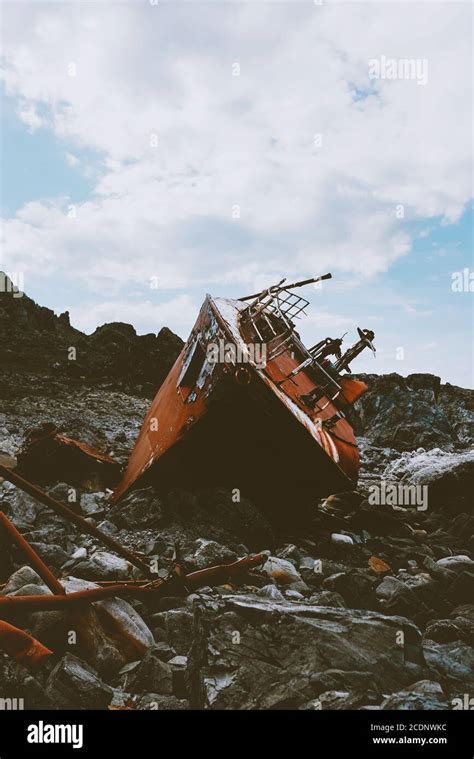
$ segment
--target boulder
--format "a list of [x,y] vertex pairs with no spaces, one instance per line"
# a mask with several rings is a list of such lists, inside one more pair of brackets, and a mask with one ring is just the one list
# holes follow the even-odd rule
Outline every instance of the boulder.
[[463,643],[458,640],[445,643],[436,643],[424,638],[423,645],[423,651],[425,660],[429,668],[432,678],[443,683],[444,690],[456,696],[460,693],[471,692],[474,687],[474,648]]
[[195,541],[190,550],[190,555],[185,557],[186,564],[189,565],[191,571],[195,571],[216,565],[232,563],[238,559],[237,554],[226,547],[221,545],[215,541],[200,538]]
[[369,385],[369,390],[355,403],[351,417],[355,424],[357,434],[364,434],[374,446],[388,447],[402,451],[420,447],[431,448],[435,446],[445,446],[457,441],[457,435],[444,408],[438,405],[437,398],[440,387],[440,378],[432,375],[410,375],[406,379],[395,373],[385,375],[356,375]]
[[428,495],[427,510],[445,507],[452,513],[472,512],[472,493],[474,489],[474,450],[467,451],[449,452],[436,448],[429,451],[407,453],[388,466],[384,476],[388,479],[394,478],[399,480],[402,485],[426,486]]
[[106,709],[113,696],[113,690],[100,679],[94,669],[87,664],[71,654],[67,653],[61,659],[50,674],[46,684],[46,693],[57,709]]
[[448,703],[441,686],[438,682],[427,680],[421,680],[406,688],[390,695],[385,698],[381,705],[381,709],[392,710],[440,710],[449,708]]
[[187,674],[189,694],[192,708],[219,709],[257,709],[298,708],[316,695],[310,679],[317,673],[327,671],[329,661],[333,668],[348,671],[362,670],[371,674],[375,687],[397,689],[418,680],[423,672],[420,632],[414,624],[401,617],[387,617],[374,612],[329,608],[285,601],[279,602],[256,596],[233,595],[210,605],[194,603],[193,644],[190,651]]
[[153,619],[156,625],[163,630],[167,640],[179,655],[187,655],[193,639],[193,612],[188,608],[180,608],[163,612],[153,615]]
[[272,556],[269,556],[266,562],[262,567],[262,571],[277,582],[280,585],[291,585],[302,582],[301,576],[292,563],[288,560]]
[[88,580],[117,580],[130,579],[133,567],[130,563],[124,559],[106,551],[98,550],[89,558],[80,560],[74,567],[74,575]]
[[133,491],[118,503],[113,506],[108,513],[108,520],[112,522],[120,528],[129,529],[144,529],[157,526],[162,519],[162,505],[160,499],[156,497],[152,488],[146,488]]
[[2,500],[2,508],[13,523],[21,532],[30,529],[35,522],[40,511],[44,509],[36,500],[18,488],[16,488],[8,493],[8,499]]
[[161,650],[156,651],[152,645],[148,650],[140,663],[132,669],[125,673],[123,684],[124,689],[131,693],[141,693],[152,692],[164,695],[173,695],[173,668],[167,663],[161,660]]
[[38,574],[28,565],[24,565],[13,573],[8,580],[3,590],[3,594],[8,595],[20,590],[27,585],[36,585],[46,587]]

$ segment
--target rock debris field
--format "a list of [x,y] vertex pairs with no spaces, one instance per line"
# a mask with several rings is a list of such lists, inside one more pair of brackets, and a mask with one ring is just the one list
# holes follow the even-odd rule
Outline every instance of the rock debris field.
[[[26,709],[383,709],[467,709],[465,694],[474,693],[474,518],[472,500],[474,473],[474,392],[448,385],[428,373],[404,377],[365,375],[370,391],[357,403],[352,421],[359,439],[363,463],[357,491],[337,494],[315,502],[310,526],[277,533],[253,502],[220,488],[186,491],[178,488],[158,496],[151,486],[137,489],[113,506],[104,491],[84,490],[60,479],[46,484],[45,490],[147,560],[158,578],[167,579],[177,562],[186,574],[265,551],[262,563],[228,582],[191,588],[176,582],[169,593],[104,598],[89,605],[50,610],[9,610],[5,620],[26,631],[54,653],[37,668],[6,654],[0,654],[0,699],[22,698]],[[153,394],[177,355],[182,341],[165,329],[157,336],[137,337],[130,325],[106,325],[88,337],[76,334],[75,339],[88,345],[87,358],[74,373],[64,370],[55,352],[72,340],[67,314],[57,318],[25,297],[0,312],[3,363],[0,367],[0,463],[14,462],[28,431],[50,421],[66,435],[100,448],[125,465]],[[0,508],[59,579],[68,593],[140,578],[140,570],[6,480],[0,483]],[[0,531],[0,597],[45,596],[52,592],[4,533]],[[137,366],[136,355],[150,350],[150,363]],[[15,343],[6,341],[17,329]]]

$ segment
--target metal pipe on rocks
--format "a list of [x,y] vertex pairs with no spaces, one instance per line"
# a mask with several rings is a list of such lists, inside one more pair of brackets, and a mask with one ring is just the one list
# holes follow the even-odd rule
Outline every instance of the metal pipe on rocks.
[[26,666],[34,669],[40,666],[44,660],[53,655],[53,652],[28,633],[16,627],[5,621],[0,620],[0,648],[12,658],[16,661]]
[[53,594],[60,595],[65,594],[65,590],[60,582],[29,543],[17,529],[8,517],[0,510],[0,525],[4,528],[12,542],[20,549],[29,561],[30,566],[34,569],[49,588]]
[[69,606],[91,603],[110,597],[120,597],[128,594],[134,597],[142,597],[154,594],[160,595],[181,590],[189,592],[205,585],[214,584],[220,584],[232,579],[252,568],[263,564],[268,558],[268,553],[264,552],[253,556],[247,556],[227,565],[218,565],[184,575],[172,574],[168,578],[158,579],[152,582],[143,581],[141,586],[125,583],[121,583],[74,592],[62,595],[20,596],[0,596],[0,613],[4,613],[23,611],[30,612],[34,611],[57,610]]
[[134,553],[122,545],[117,541],[88,522],[81,516],[74,512],[66,506],[49,495],[40,488],[4,466],[0,465],[0,476],[7,480],[58,514],[74,524],[80,532],[91,535],[122,557],[138,568],[148,577],[152,578],[153,574],[149,565]]

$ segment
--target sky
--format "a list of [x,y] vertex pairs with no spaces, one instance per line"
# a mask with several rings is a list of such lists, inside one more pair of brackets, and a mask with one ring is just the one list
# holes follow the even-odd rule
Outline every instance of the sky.
[[241,1],[121,0],[42,2],[1,2],[1,269],[22,279],[27,295],[58,313],[69,310],[72,325],[88,333],[107,321],[131,322],[141,335],[167,326],[186,339],[205,295],[241,297],[287,277],[290,282],[332,271],[333,280],[299,292],[310,301],[307,318],[298,322],[298,330],[307,344],[346,332],[347,346],[357,339],[356,326],[374,330],[377,358],[365,353],[351,366],[355,372],[432,372],[450,383],[473,388],[473,324],[472,5],[454,0],[430,2]]

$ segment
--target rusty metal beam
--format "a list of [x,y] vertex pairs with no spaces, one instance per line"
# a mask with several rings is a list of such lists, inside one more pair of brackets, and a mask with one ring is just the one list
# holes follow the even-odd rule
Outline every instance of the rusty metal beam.
[[33,669],[40,667],[45,660],[53,654],[53,652],[28,633],[12,625],[5,621],[0,620],[0,648],[3,650],[16,661]]
[[14,472],[1,465],[0,466],[0,476],[7,480],[58,514],[74,524],[80,532],[91,535],[144,572],[145,576],[152,578],[152,574],[150,566],[138,556],[134,553],[126,548],[117,541],[88,522],[81,516],[77,514],[59,501],[53,498],[38,487]]
[[0,510],[0,525],[4,528],[11,540],[27,558],[30,565],[39,575],[54,594],[59,595],[66,594],[62,585],[52,572],[28,542],[4,513]]
[[143,597],[153,595],[164,595],[168,592],[190,591],[209,584],[221,584],[238,576],[252,568],[264,563],[268,557],[268,553],[263,553],[253,556],[245,557],[229,565],[219,565],[178,577],[174,574],[168,578],[156,580],[152,582],[143,581],[143,585],[139,586],[118,583],[113,585],[75,592],[63,595],[21,596],[8,596],[0,597],[0,613],[4,613],[23,611],[57,610],[69,606],[92,603],[109,597],[129,595],[136,597]]

